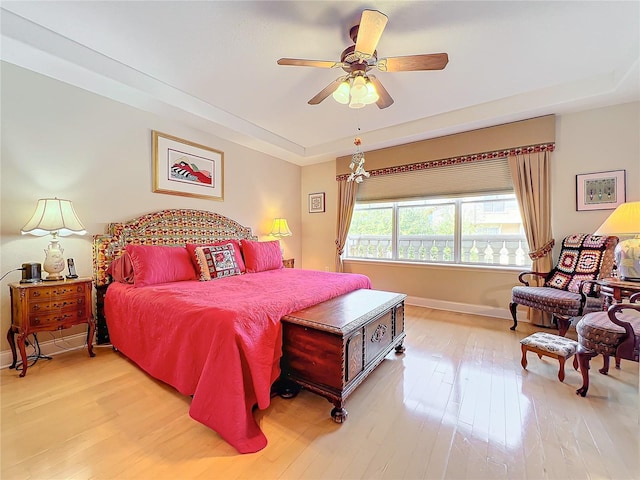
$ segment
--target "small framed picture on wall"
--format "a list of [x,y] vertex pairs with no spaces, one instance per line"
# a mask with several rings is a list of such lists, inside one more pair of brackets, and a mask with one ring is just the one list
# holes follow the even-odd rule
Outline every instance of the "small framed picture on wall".
[[610,171],[576,175],[576,210],[581,211],[609,209],[614,209],[626,201],[625,182],[625,170],[618,170],[614,171]]
[[318,193],[313,193],[309,194],[309,213],[321,213],[325,212],[325,192],[320,192]]

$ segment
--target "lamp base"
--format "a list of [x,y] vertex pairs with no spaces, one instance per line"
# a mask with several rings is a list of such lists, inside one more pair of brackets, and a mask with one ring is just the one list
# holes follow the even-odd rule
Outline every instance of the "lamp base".
[[620,241],[616,247],[614,252],[619,276],[623,281],[640,282],[640,238],[634,238]]
[[49,281],[60,281],[65,279],[66,278],[62,275],[51,275],[51,274],[42,280],[46,282]]
[[63,256],[63,250],[56,239],[54,238],[45,250],[46,257],[43,266],[43,268],[48,275],[43,281],[57,281],[64,280],[64,277],[61,273],[64,269],[65,264]]

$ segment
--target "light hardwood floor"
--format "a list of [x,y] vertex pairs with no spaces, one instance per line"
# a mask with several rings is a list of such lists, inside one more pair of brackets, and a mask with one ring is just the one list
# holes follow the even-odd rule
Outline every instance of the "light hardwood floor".
[[21,380],[13,369],[1,371],[1,479],[238,479],[354,479],[358,478],[421,479],[429,478],[472,479],[639,479],[638,363],[626,362],[607,377],[598,374],[602,359],[592,361],[592,383],[587,399],[574,395],[582,380],[569,364],[564,384],[557,380],[558,361],[529,354],[528,372],[520,368],[520,339],[538,329],[525,324],[512,333],[508,321],[408,306],[406,310],[407,334],[405,355],[391,354],[347,400],[348,421],[340,426],[329,419],[330,402],[305,390],[291,401],[275,397],[267,410],[255,414],[270,443],[257,454],[240,455],[214,432],[188,417],[189,398],[156,381],[110,348],[100,348],[91,360],[84,349],[58,355],[51,361],[39,361]]

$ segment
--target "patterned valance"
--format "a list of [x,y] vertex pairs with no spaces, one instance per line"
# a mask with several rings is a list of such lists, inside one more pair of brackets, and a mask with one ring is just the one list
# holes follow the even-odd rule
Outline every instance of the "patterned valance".
[[[542,152],[552,152],[555,148],[555,142],[536,145],[519,147],[506,150],[493,151],[430,161],[397,166],[373,170],[369,171],[371,177],[423,170],[451,165],[456,165],[480,161],[497,158],[501,158],[523,154]],[[346,180],[350,174],[336,175],[336,181]]]

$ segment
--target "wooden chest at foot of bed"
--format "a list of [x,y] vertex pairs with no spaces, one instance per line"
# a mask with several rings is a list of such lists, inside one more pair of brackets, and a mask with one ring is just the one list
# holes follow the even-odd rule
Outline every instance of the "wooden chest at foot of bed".
[[283,383],[292,382],[329,399],[335,405],[330,415],[339,424],[346,420],[347,412],[344,408],[345,400],[352,392],[381,362],[388,353],[395,348],[397,353],[403,353],[404,327],[404,301],[407,295],[389,292],[361,289],[335,298],[283,317],[283,355],[281,365]]

